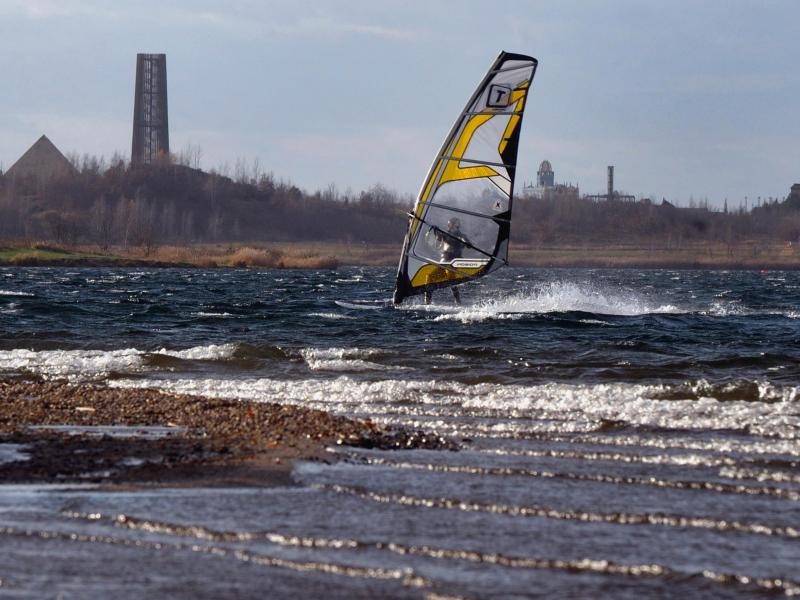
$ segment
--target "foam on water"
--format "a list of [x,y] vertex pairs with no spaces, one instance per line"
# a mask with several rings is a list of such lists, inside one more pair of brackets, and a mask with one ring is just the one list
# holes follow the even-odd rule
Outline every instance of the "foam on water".
[[[111,385],[122,387],[155,387],[177,392],[221,397],[242,398],[308,405],[337,412],[389,416],[389,420],[403,420],[404,416],[424,414],[424,409],[449,405],[461,407],[461,412],[472,416],[491,415],[495,422],[484,426],[487,434],[539,431],[537,421],[545,422],[548,430],[575,431],[601,427],[603,422],[614,422],[636,427],[690,430],[747,430],[753,434],[788,439],[800,439],[800,416],[797,411],[798,388],[781,388],[765,383],[762,390],[766,399],[783,398],[779,401],[721,401],[700,395],[686,400],[663,400],[663,394],[672,392],[672,386],[629,384],[625,383],[584,385],[550,383],[531,386],[484,384],[471,385],[452,381],[423,381],[388,379],[374,382],[356,381],[345,376],[332,380],[282,380],[262,378],[227,380],[220,379],[124,380],[112,381]],[[450,424],[457,431],[461,425],[456,421]]]
[[0,296],[17,296],[32,297],[35,295],[32,293],[24,292],[20,291],[8,290],[0,290]]
[[348,372],[389,370],[393,367],[378,364],[358,359],[328,359],[324,360],[308,360],[309,368],[315,371],[327,371]]
[[790,310],[768,309],[753,307],[749,307],[740,301],[716,301],[711,303],[708,309],[700,311],[701,314],[719,317],[763,316],[780,316],[792,319],[800,318],[800,313],[796,310]]
[[312,348],[305,348],[299,351],[311,370],[319,371],[329,371],[350,372],[388,370],[396,368],[389,365],[383,365],[366,359],[378,356],[381,352],[377,349],[339,348],[328,348],[324,349]]
[[0,351],[0,371],[9,372],[23,372],[41,376],[47,379],[64,378],[73,381],[106,378],[111,372],[137,372],[143,368],[143,352],[132,348],[108,351],[96,350],[61,350],[33,351],[25,349],[16,349],[8,351]]
[[495,318],[515,319],[525,314],[539,314],[573,312],[582,312],[615,316],[635,316],[647,314],[677,314],[685,312],[673,304],[654,301],[632,291],[610,290],[590,284],[582,284],[570,282],[553,281],[534,288],[513,293],[504,297],[486,299],[470,305],[458,306],[431,304],[431,310],[443,313],[435,320],[455,320],[463,322],[480,321]]
[[[783,386],[765,381],[711,384],[703,380],[677,385],[618,383],[572,384],[551,382],[537,385],[519,385],[387,378],[377,381],[360,381],[344,375],[335,379],[286,380],[267,378],[229,379],[225,378],[124,380],[112,381],[110,385],[154,387],[204,395],[261,399],[300,404],[311,403],[319,407],[346,413],[389,414],[399,417],[429,413],[433,417],[453,414],[450,406],[473,416],[492,415],[512,420],[498,424],[504,430],[513,431],[528,419],[542,419],[566,425],[569,421],[593,422],[612,421],[638,426],[674,429],[747,430],[752,434],[800,439],[800,415],[797,410],[800,390],[797,386]],[[23,349],[0,351],[0,371],[29,373],[47,378],[63,378],[73,381],[104,379],[112,373],[118,375],[152,372],[145,359],[149,353],[133,348],[114,350],[56,350],[34,351]],[[305,348],[299,352],[312,371],[354,372],[395,370],[399,368],[377,362],[382,352],[378,349],[334,348]],[[188,360],[213,361],[233,358],[238,344],[212,345],[179,350],[161,349],[153,353]]]
[[[167,356],[188,361],[226,361],[235,357],[241,345],[234,343],[198,346],[180,350],[163,348],[150,352],[132,348],[113,350],[48,350],[36,351],[25,349],[0,351],[0,372],[27,373],[41,376],[48,379],[65,378],[71,381],[94,380],[105,378],[111,374],[138,373],[148,372],[152,367],[148,366],[146,360],[148,356],[155,355]],[[405,368],[377,363],[369,359],[381,355],[378,349],[334,348],[321,349],[307,348],[300,350],[300,354],[311,370],[349,372],[389,370],[402,370]]]
[[[149,353],[135,348],[112,350],[48,350],[36,351],[25,349],[19,349],[0,351],[0,372],[27,373],[50,379],[64,378],[70,381],[79,381],[103,379],[114,373],[139,373],[147,370],[145,359]],[[238,345],[234,344],[200,346],[182,350],[170,350],[163,348],[153,353],[188,360],[224,360],[233,357]]]
[[232,358],[239,345],[232,343],[227,344],[217,345],[213,344],[206,346],[199,346],[183,350],[170,350],[163,348],[155,353],[188,360],[223,360]]
[[[792,319],[800,318],[800,312],[794,310],[768,309],[748,306],[740,300],[716,299],[705,305],[682,307],[672,302],[656,299],[630,290],[610,289],[600,285],[562,281],[552,281],[535,287],[518,291],[502,297],[487,297],[474,303],[466,303],[460,306],[452,304],[449,296],[444,291],[434,296],[434,303],[430,305],[411,303],[400,308],[408,310],[424,310],[437,314],[433,321],[477,322],[492,319],[503,319],[514,320],[526,315],[577,312],[591,313],[600,316],[636,316],[652,314],[681,314],[694,313],[717,317],[760,316],[764,315],[781,316]],[[589,324],[606,324],[603,320],[587,319],[580,321]]]
[[719,317],[738,316],[743,316],[750,313],[739,301],[714,301],[708,309],[701,313]]
[[315,313],[311,313],[307,314],[308,317],[313,318],[318,318],[336,320],[355,320],[356,317],[340,313],[319,312]]

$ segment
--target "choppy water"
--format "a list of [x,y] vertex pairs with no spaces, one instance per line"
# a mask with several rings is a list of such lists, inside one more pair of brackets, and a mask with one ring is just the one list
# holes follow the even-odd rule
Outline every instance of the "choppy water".
[[393,269],[351,268],[325,272],[73,269],[0,269],[0,372],[294,403],[431,430],[463,442],[460,452],[338,450],[344,460],[332,465],[310,463],[297,466],[298,488],[107,493],[9,485],[0,491],[0,591],[28,598],[61,591],[64,597],[158,595],[180,597],[496,597],[742,597],[800,594],[800,273],[606,270],[507,270],[464,289],[465,306],[455,307],[446,291],[438,293],[432,306],[385,307],[393,282]]

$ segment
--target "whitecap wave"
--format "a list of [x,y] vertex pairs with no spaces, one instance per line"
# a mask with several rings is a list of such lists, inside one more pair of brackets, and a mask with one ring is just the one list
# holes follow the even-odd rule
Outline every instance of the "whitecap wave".
[[341,348],[304,348],[299,351],[311,370],[320,371],[364,371],[391,370],[395,368],[389,365],[383,365],[366,359],[376,356],[381,352],[377,349]]
[[217,345],[213,344],[205,346],[199,346],[181,350],[170,350],[163,348],[154,353],[164,355],[189,360],[223,360],[232,358],[239,345],[232,343],[227,344]]
[[183,350],[170,350],[163,348],[152,353],[133,348],[110,350],[46,350],[38,351],[23,349],[0,351],[0,372],[13,373],[25,373],[40,376],[46,379],[66,379],[70,381],[90,381],[103,380],[113,373],[117,374],[140,373],[149,370],[146,359],[149,354],[158,354],[188,360],[224,360],[232,357],[238,346],[234,344],[226,344],[195,347]]
[[344,359],[335,359],[331,360],[311,360],[307,361],[310,369],[316,371],[330,371],[347,372],[370,371],[393,370],[393,367],[374,363],[358,359],[342,360]]
[[761,316],[775,316],[793,319],[800,318],[800,313],[796,310],[788,310],[777,308],[772,309],[763,307],[755,308],[748,307],[737,300],[719,301],[712,302],[709,308],[700,312],[700,314],[718,317],[738,317]]
[[581,312],[613,316],[635,316],[649,314],[680,314],[686,312],[673,304],[650,299],[632,291],[618,290],[608,290],[589,284],[555,281],[530,289],[522,290],[500,298],[489,298],[470,305],[458,306],[432,304],[425,309],[441,313],[434,319],[439,321],[450,320],[465,322],[481,321],[488,319],[516,319],[527,314],[540,314],[574,312]]
[[745,316],[751,313],[738,301],[733,300],[729,301],[714,301],[708,309],[700,312],[703,314],[720,317],[737,316]]
[[108,351],[98,350],[61,350],[35,351],[24,349],[16,349],[8,351],[0,351],[0,371],[33,374],[49,379],[67,379],[73,381],[95,380],[104,378],[113,372],[131,373],[141,371],[144,365],[143,352],[132,348]]
[[305,360],[313,359],[340,359],[363,358],[378,355],[381,351],[374,348],[354,348],[333,347],[329,348],[304,348],[299,351]]
[[12,290],[0,290],[0,296],[4,296],[27,297],[33,297],[36,296],[32,293],[25,292]]
[[[408,424],[455,436],[510,435],[529,432],[570,433],[595,430],[607,422],[621,423],[627,426],[684,430],[746,430],[751,434],[781,440],[800,440],[800,416],[797,412],[798,388],[790,386],[780,387],[764,382],[759,387],[760,401],[740,401],[727,397],[722,401],[704,394],[717,390],[703,381],[687,385],[694,397],[683,400],[663,398],[675,396],[675,386],[627,384],[570,384],[550,383],[530,386],[388,379],[377,381],[361,381],[343,376],[330,380],[225,379],[115,380],[109,385],[124,387],[154,387],[182,393],[298,404],[345,414],[368,416],[378,421]],[[450,418],[452,414],[471,417],[472,423]]]

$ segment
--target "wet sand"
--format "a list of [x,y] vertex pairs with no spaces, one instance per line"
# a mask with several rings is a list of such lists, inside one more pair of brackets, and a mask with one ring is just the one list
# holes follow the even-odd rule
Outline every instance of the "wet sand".
[[412,448],[453,449],[454,443],[417,431],[392,429],[367,421],[355,420],[297,406],[162,393],[156,390],[118,389],[92,385],[74,385],[63,382],[0,380],[0,444],[18,444],[27,459],[0,463],[0,483],[93,483],[120,487],[253,486],[292,485],[291,470],[294,459],[332,461],[324,447],[334,444],[391,449]]

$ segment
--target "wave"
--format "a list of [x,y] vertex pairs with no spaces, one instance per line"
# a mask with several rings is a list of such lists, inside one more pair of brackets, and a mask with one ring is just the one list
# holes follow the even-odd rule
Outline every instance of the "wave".
[[32,374],[48,379],[64,378],[73,381],[104,379],[113,373],[133,373],[141,371],[144,365],[143,352],[132,348],[118,350],[107,351],[99,350],[51,350],[35,351],[24,349],[16,349],[8,351],[0,351],[0,372],[7,372]]
[[744,305],[741,301],[735,300],[728,301],[715,301],[706,309],[698,311],[700,315],[705,315],[717,317],[782,317],[790,319],[795,319],[800,318],[800,311],[789,309],[773,308],[754,308]]
[[154,353],[188,360],[223,360],[232,358],[238,349],[238,345],[234,343],[218,345],[213,344],[206,346],[199,346],[183,350],[169,350],[162,348]]
[[406,310],[423,310],[435,314],[434,321],[454,321],[466,323],[495,319],[515,320],[529,316],[577,313],[582,316],[578,320],[583,324],[604,325],[608,323],[595,317],[630,317],[650,315],[696,315],[716,317],[752,317],[767,316],[794,319],[800,318],[800,311],[792,308],[749,307],[740,300],[715,299],[706,304],[696,301],[692,304],[682,305],[635,291],[608,287],[590,283],[579,283],[564,281],[553,281],[502,295],[497,290],[486,297],[469,304],[454,305],[446,291],[435,294],[433,304],[412,303],[399,308]]
[[[483,552],[473,548],[459,548],[408,544],[392,539],[361,539],[349,537],[317,537],[284,531],[216,530],[197,523],[184,524],[139,517],[125,514],[82,513],[65,511],[61,514],[66,518],[90,524],[158,534],[174,539],[193,540],[197,543],[222,542],[266,542],[277,547],[333,552],[334,556],[359,552],[375,551],[409,557],[418,557],[438,561],[456,561],[484,565],[498,565],[510,569],[564,571],[572,574],[583,573],[629,577],[634,580],[659,578],[673,585],[675,581],[692,579],[702,581],[704,590],[710,585],[734,587],[749,591],[773,593],[777,590],[788,596],[800,593],[800,583],[788,579],[765,578],[735,573],[723,573],[707,570],[693,572],[680,570],[658,563],[620,563],[601,558],[567,559],[505,554],[496,552]],[[425,598],[462,598],[457,596],[428,593]],[[214,547],[215,554],[226,556],[225,547]],[[300,469],[314,469],[310,463],[302,463]],[[236,558],[249,560],[251,555],[245,554]]]
[[356,317],[339,313],[310,313],[305,316],[313,318],[318,318],[336,320],[355,320]]
[[385,353],[379,349],[338,348],[321,348],[286,349],[276,346],[257,346],[240,343],[227,343],[198,346],[182,349],[170,349],[166,348],[150,351],[133,348],[106,350],[39,350],[17,349],[0,351],[0,372],[29,374],[47,379],[64,378],[72,381],[97,380],[134,374],[151,374],[165,369],[173,371],[191,367],[189,363],[196,361],[234,363],[240,367],[257,366],[264,361],[304,361],[312,371],[352,372],[402,370],[407,368],[380,363]]
[[[403,367],[387,364],[385,351],[373,348],[306,348],[298,350],[230,343],[206,345],[177,350],[162,348],[153,352],[132,348],[109,350],[39,350],[17,349],[0,351],[0,372],[74,381],[125,380],[124,385],[159,387],[200,394],[250,398],[270,397],[280,402],[305,403],[311,400],[323,408],[339,412],[383,415],[392,421],[425,415],[449,422],[455,418],[455,429],[462,427],[458,419],[501,419],[484,433],[524,434],[525,424],[539,432],[544,424],[548,431],[606,430],[610,427],[673,430],[719,430],[800,440],[800,387],[746,379],[716,384],[702,379],[678,384],[599,383],[593,384],[544,383],[535,385],[405,379],[387,375],[404,371]],[[213,376],[200,379],[161,379],[159,372],[197,371],[192,362],[232,362],[242,367],[261,369],[264,360],[290,363],[303,360],[311,372],[354,373],[353,377],[289,380]],[[361,372],[385,372],[387,376],[375,381],[363,381],[356,379]],[[477,423],[472,423],[475,435],[482,435]]]
[[556,281],[546,283],[537,287],[516,292],[500,298],[489,298],[470,305],[456,306],[432,304],[426,309],[441,313],[435,320],[452,320],[464,322],[472,322],[495,318],[508,319],[517,319],[524,315],[558,313],[587,313],[597,315],[620,316],[637,316],[651,314],[683,314],[690,312],[670,303],[654,301],[632,291],[607,290],[591,284],[583,284]]
[[36,295],[32,293],[10,290],[0,290],[0,296],[27,297],[33,297]]
[[[358,414],[393,423],[436,430],[451,435],[473,437],[519,437],[571,433],[622,431],[716,431],[769,437],[777,440],[800,440],[800,415],[797,410],[799,388],[762,383],[757,386],[760,400],[736,398],[734,387],[722,388],[701,382],[682,386],[625,384],[563,384],[551,383],[536,385],[468,384],[452,381],[424,381],[396,379],[363,382],[342,375],[334,379],[285,380],[265,378],[233,379],[198,378],[194,379],[137,379],[112,381],[111,385],[122,387],[151,387],[178,392],[216,397],[239,398],[305,405],[344,414]],[[749,385],[742,394],[752,394]],[[455,409],[441,413],[444,406]],[[707,394],[720,393],[720,399]]]
[[617,486],[640,486],[742,496],[750,497],[758,496],[796,501],[800,500],[800,493],[792,489],[770,486],[750,486],[734,483],[688,479],[660,478],[649,475],[644,477],[600,472],[591,473],[503,466],[485,466],[473,464],[451,464],[439,462],[417,462],[370,456],[358,459],[358,467],[369,466],[381,467],[398,470],[409,470],[432,473],[453,473],[501,479],[506,478],[528,478],[601,483]]
[[[47,379],[65,379],[76,382],[102,380],[109,377],[144,373],[154,369],[175,367],[181,361],[203,361],[226,360],[235,357],[239,347],[235,344],[199,346],[183,350],[169,350],[165,348],[152,352],[131,348],[111,350],[39,350],[17,349],[0,351],[0,372],[29,374]],[[160,360],[163,356],[173,360]]]
[[377,349],[341,348],[328,348],[324,349],[314,348],[305,348],[300,350],[300,354],[311,370],[350,372],[388,370],[401,369],[401,367],[395,367],[378,363],[368,359],[374,359],[382,356],[383,352]]
[[790,526],[774,526],[763,523],[698,517],[679,514],[647,513],[593,512],[537,505],[512,505],[479,502],[449,497],[424,497],[386,492],[378,492],[356,486],[348,486],[336,484],[314,484],[319,489],[342,495],[349,495],[377,503],[413,507],[423,509],[441,509],[449,511],[496,514],[519,518],[544,518],[558,520],[615,524],[629,526],[646,525],[673,528],[710,530],[721,533],[741,533],[782,538],[792,540],[800,538],[800,530]]
[[[410,567],[384,568],[369,566],[360,566],[315,560],[293,559],[282,556],[262,553],[242,548],[232,548],[228,546],[200,544],[195,542],[188,543],[159,541],[143,539],[132,540],[122,537],[50,530],[28,529],[0,526],[0,536],[5,538],[61,540],[94,547],[111,546],[128,547],[135,544],[137,548],[154,552],[170,551],[174,552],[187,551],[225,559],[229,561],[240,561],[250,566],[254,565],[273,569],[283,569],[296,572],[305,577],[310,573],[318,573],[358,579],[384,581],[396,581],[409,588],[432,588],[433,582],[419,575]],[[158,524],[154,524],[151,528],[160,533]],[[196,527],[191,527],[194,531],[202,536],[202,532]],[[91,518],[95,520],[99,518],[95,512]]]

